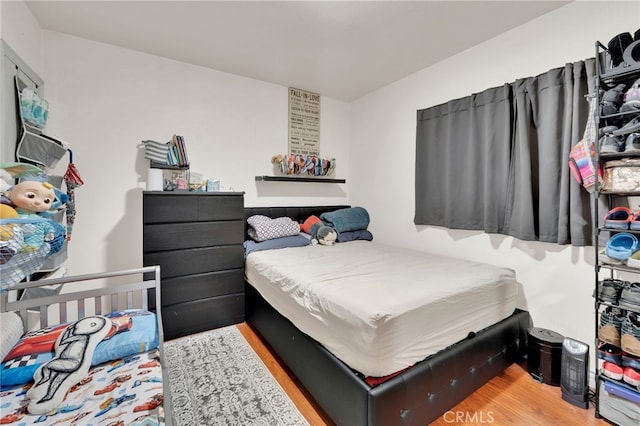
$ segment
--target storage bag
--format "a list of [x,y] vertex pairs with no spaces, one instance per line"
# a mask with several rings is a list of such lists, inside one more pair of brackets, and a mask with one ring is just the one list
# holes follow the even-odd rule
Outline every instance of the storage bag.
[[640,192],[640,159],[630,158],[625,158],[618,160],[604,162],[603,178],[604,184],[601,191],[608,192]]

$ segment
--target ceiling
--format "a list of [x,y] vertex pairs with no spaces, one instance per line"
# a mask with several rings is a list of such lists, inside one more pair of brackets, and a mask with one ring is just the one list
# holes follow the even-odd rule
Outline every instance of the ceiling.
[[341,100],[350,101],[487,40],[566,4],[571,1],[477,1],[165,1],[54,1],[27,1],[28,7],[44,29],[55,31],[280,85],[303,89]]

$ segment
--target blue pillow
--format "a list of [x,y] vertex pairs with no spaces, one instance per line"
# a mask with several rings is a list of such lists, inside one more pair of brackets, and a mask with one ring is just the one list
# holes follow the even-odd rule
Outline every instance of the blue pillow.
[[[156,315],[150,312],[142,310],[126,310],[103,315],[120,325],[120,331],[99,343],[94,352],[91,365],[93,366],[157,348],[159,344]],[[22,346],[15,357],[11,351],[0,365],[0,379],[1,389],[5,390],[11,387],[28,383],[33,379],[33,375],[40,365],[52,359],[55,354],[53,348],[57,337],[65,327],[55,326],[29,333],[18,342],[12,351],[22,344]],[[49,333],[53,330],[59,331],[52,340],[44,337],[44,333]],[[35,338],[39,341],[35,345],[27,344],[29,338]],[[42,344],[38,350],[28,351],[29,347],[34,347]]]
[[373,240],[373,236],[371,232],[367,230],[357,230],[355,231],[348,231],[339,233],[337,238],[337,242],[346,242],[356,240],[364,240],[371,241]]
[[104,315],[108,318],[112,318],[126,316],[130,316],[132,320],[132,324],[130,329],[124,332],[119,333],[107,340],[103,340],[96,348],[92,361],[92,366],[118,359],[131,355],[148,351],[157,348],[159,345],[156,314],[150,312],[141,310],[125,310]]
[[258,242],[251,240],[247,240],[244,242],[245,258],[249,254],[253,252],[267,250],[280,249],[290,247],[299,247],[312,244],[310,238],[301,234],[297,235],[288,236],[267,240],[262,242]]

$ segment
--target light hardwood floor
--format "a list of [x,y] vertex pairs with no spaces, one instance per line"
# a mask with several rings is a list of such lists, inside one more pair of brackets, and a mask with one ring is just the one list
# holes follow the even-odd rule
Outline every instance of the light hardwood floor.
[[[525,367],[514,364],[444,415],[431,425],[443,426],[458,425],[528,426],[573,425],[579,426],[610,425],[605,420],[595,418],[593,404],[587,409],[578,408],[562,400],[560,388],[536,382],[527,372]],[[247,323],[240,323],[237,327],[262,360],[302,414],[312,426],[324,426],[333,425],[332,421],[313,400],[313,399],[272,353],[261,339]]]

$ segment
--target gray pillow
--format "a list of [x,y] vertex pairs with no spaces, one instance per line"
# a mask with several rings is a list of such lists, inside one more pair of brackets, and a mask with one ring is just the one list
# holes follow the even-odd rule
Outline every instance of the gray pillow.
[[247,222],[250,227],[247,232],[250,237],[255,241],[260,242],[268,240],[288,236],[300,234],[300,228],[299,224],[288,217],[281,217],[273,219],[263,215],[253,215],[247,219]]

